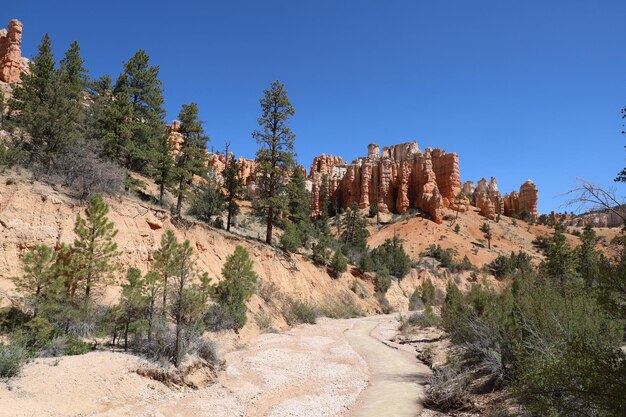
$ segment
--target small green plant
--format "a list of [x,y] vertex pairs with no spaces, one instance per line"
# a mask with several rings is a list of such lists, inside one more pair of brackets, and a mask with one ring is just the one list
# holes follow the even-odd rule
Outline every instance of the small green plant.
[[332,258],[330,268],[332,272],[335,277],[339,277],[343,273],[347,271],[348,261],[346,257],[340,251],[336,251]]
[[459,234],[459,233],[461,229],[460,225],[457,223],[454,228],[454,232],[457,234]]
[[318,313],[314,306],[308,303],[297,300],[291,299],[287,301],[287,302],[283,310],[283,314],[288,325],[292,326],[299,324],[315,324],[317,319]]

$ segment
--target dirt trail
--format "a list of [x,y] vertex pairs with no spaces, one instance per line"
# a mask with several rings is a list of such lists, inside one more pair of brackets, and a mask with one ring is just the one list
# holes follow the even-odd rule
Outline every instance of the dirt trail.
[[346,336],[351,345],[358,353],[364,357],[369,367],[370,380],[368,388],[362,393],[358,400],[357,405],[349,414],[355,417],[374,417],[386,415],[391,415],[395,417],[416,416],[421,409],[421,400],[423,396],[423,390],[420,384],[429,373],[428,367],[418,362],[408,352],[391,347],[384,343],[386,339],[385,335],[392,336],[395,331],[395,324],[379,318],[358,320],[351,331],[346,332]]
[[414,416],[418,414],[420,392],[419,379],[427,372],[406,353],[387,346],[381,341],[393,334],[396,324],[394,316],[379,316],[345,320],[321,319],[318,324],[301,326],[280,334],[265,334],[251,340],[248,345],[225,355],[227,367],[216,383],[206,388],[193,391],[180,392],[168,389],[133,372],[140,360],[132,356],[107,352],[96,352],[85,355],[59,359],[40,359],[26,367],[21,377],[0,386],[0,416],[103,416],[187,417],[204,416],[289,417],[356,416]]

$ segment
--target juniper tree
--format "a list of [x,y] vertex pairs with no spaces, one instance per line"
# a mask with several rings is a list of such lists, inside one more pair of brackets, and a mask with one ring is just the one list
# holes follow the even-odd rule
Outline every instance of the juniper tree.
[[74,230],[76,237],[72,247],[71,262],[73,273],[80,287],[84,289],[84,294],[86,303],[90,302],[91,293],[94,288],[106,286],[112,278],[112,273],[116,268],[110,261],[118,255],[117,245],[113,240],[117,233],[114,224],[106,217],[110,209],[99,194],[94,194],[91,199],[89,204],[85,211],[85,219],[79,214],[76,220]]
[[202,123],[199,119],[199,111],[196,103],[191,103],[183,105],[179,114],[180,126],[180,132],[183,137],[183,142],[175,160],[175,164],[173,172],[173,181],[176,185],[175,193],[177,197],[177,201],[175,213],[177,217],[181,217],[181,210],[184,199],[190,195],[192,183],[195,176],[202,176],[205,172],[206,148],[208,137],[205,133]]
[[229,153],[228,143],[225,149],[226,159],[224,168],[222,172],[222,175],[224,183],[224,187],[226,191],[225,195],[227,215],[226,231],[230,231],[232,218],[239,213],[239,206],[237,201],[240,197],[242,187],[241,182],[238,176],[238,169],[234,155]]
[[124,65],[124,71],[116,81],[115,90],[115,95],[127,93],[132,107],[132,118],[126,122],[131,133],[129,141],[126,146],[125,164],[127,168],[137,171],[144,171],[154,160],[159,141],[164,134],[163,121],[165,114],[163,107],[164,102],[161,82],[158,77],[159,73],[159,67],[150,65],[148,53],[139,49]]
[[273,229],[275,218],[283,204],[282,194],[286,180],[287,171],[293,166],[295,135],[289,127],[289,118],[294,115],[295,111],[288,98],[283,84],[278,81],[273,81],[269,89],[264,91],[264,95],[260,100],[262,116],[257,119],[260,129],[253,132],[252,136],[260,146],[256,153],[259,202],[266,218],[266,243],[272,244]]

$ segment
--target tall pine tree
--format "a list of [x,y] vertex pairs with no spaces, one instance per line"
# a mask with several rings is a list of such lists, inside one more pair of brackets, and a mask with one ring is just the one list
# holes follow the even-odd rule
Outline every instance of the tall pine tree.
[[163,128],[165,113],[163,107],[164,102],[161,82],[158,78],[159,72],[159,67],[150,65],[148,53],[139,49],[124,65],[124,70],[116,82],[115,89],[115,96],[123,94],[122,100],[126,100],[126,93],[132,109],[132,117],[128,122],[128,128],[131,133],[130,138],[125,147],[124,163],[127,168],[136,171],[142,171],[154,163],[159,140],[165,133]]
[[260,146],[256,153],[259,202],[266,218],[266,243],[271,245],[275,218],[283,205],[283,194],[284,187],[287,182],[285,177],[293,165],[295,154],[294,150],[295,136],[289,126],[289,119],[296,113],[289,100],[283,84],[275,80],[268,89],[264,91],[264,95],[260,100],[262,115],[257,119],[260,129],[253,132],[253,137]]
[[175,164],[173,172],[173,179],[177,201],[175,215],[180,218],[184,199],[190,195],[194,176],[203,176],[206,172],[205,164],[206,158],[206,148],[208,137],[205,133],[200,120],[198,107],[196,103],[191,103],[183,105],[179,114],[179,119],[181,124],[179,132],[183,135],[183,142],[175,160]]
[[109,207],[99,194],[95,194],[86,209],[84,218],[79,214],[76,220],[74,231],[76,235],[72,250],[71,261],[73,273],[80,287],[84,289],[85,302],[89,302],[94,289],[105,286],[112,280],[112,273],[116,268],[110,261],[118,255],[117,245],[113,240],[117,233],[114,225],[108,218]]
[[238,167],[234,155],[229,152],[228,143],[225,149],[226,160],[222,175],[224,183],[227,215],[226,230],[230,232],[230,229],[233,217],[239,213],[239,206],[237,201],[240,197],[242,185],[238,175]]

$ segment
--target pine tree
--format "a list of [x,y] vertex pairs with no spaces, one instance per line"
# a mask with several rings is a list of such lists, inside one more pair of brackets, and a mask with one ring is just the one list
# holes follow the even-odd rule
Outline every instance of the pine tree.
[[159,66],[150,66],[149,57],[145,51],[139,49],[124,65],[124,70],[116,82],[115,89],[115,95],[122,93],[128,95],[132,108],[132,119],[128,121],[128,128],[131,132],[130,140],[125,147],[126,167],[135,171],[142,171],[154,163],[159,140],[165,133],[163,127],[165,113],[163,107],[164,102],[161,82],[158,78],[159,72]]
[[342,236],[344,245],[349,248],[353,248],[362,251],[366,249],[367,245],[367,237],[369,237],[369,233],[366,227],[366,220],[361,216],[358,204],[354,203],[349,211],[348,211],[344,220],[344,230]]
[[159,204],[162,206],[165,189],[169,188],[173,185],[174,167],[174,160],[172,156],[169,142],[169,138],[165,135],[163,135],[158,142],[155,159],[149,173],[159,187]]
[[483,234],[488,243],[488,249],[491,249],[491,240],[493,236],[492,233],[491,228],[488,222],[486,222],[481,225],[480,230]]
[[31,154],[31,158],[39,161],[46,165],[52,164],[58,156],[64,154],[84,140],[85,126],[85,109],[82,102],[84,91],[87,86],[87,72],[80,54],[80,49],[76,41],[71,45],[61,61],[59,69],[55,71],[55,66],[50,39],[47,35],[44,35],[37,55],[31,63],[31,75],[25,75],[21,87],[17,88],[10,104],[11,128],[19,128],[20,134],[29,136],[29,140],[24,140],[24,146]]
[[587,287],[590,288],[598,278],[601,253],[595,249],[598,239],[597,235],[591,226],[586,226],[581,237],[582,244],[577,248],[578,262],[578,272],[583,279]]
[[256,154],[256,161],[258,165],[258,184],[259,202],[263,209],[266,219],[266,243],[272,245],[272,235],[275,218],[283,205],[282,191],[286,182],[284,177],[293,165],[295,135],[288,126],[289,118],[294,115],[295,111],[290,102],[283,84],[278,81],[271,83],[270,89],[264,91],[264,95],[260,100],[262,115],[257,121],[261,129],[253,132],[252,136],[260,146]]
[[253,263],[247,251],[243,247],[238,245],[233,253],[227,257],[226,261],[222,269],[223,280],[216,286],[213,296],[216,301],[229,312],[234,321],[238,330],[246,324],[246,302],[254,293],[256,289],[257,274],[253,271]]
[[128,351],[128,338],[130,327],[132,322],[140,318],[140,314],[146,303],[146,299],[143,294],[144,281],[141,277],[141,271],[136,268],[130,268],[126,274],[127,283],[122,284],[121,302],[120,302],[124,316],[124,351]]
[[38,53],[32,60],[30,64],[30,74],[22,74],[22,84],[15,89],[12,98],[9,102],[9,127],[14,130],[19,127],[18,131],[24,136],[27,132],[32,138],[29,142],[24,141],[26,149],[32,153],[42,147],[50,134],[50,123],[48,115],[48,104],[52,87],[52,83],[55,70],[55,66],[50,37],[45,33],[38,47]]
[[123,86],[114,91],[106,92],[106,95],[101,96],[100,102],[102,102],[103,108],[98,114],[97,129],[96,137],[100,140],[104,155],[122,164],[127,167],[132,166],[134,157],[133,144],[133,108],[128,87]]
[[164,315],[167,304],[168,280],[175,274],[177,258],[179,249],[179,244],[174,233],[170,229],[162,235],[159,249],[156,250],[153,256],[154,261],[153,266],[160,275],[162,280],[163,295],[162,296],[163,313]]
[[143,295],[146,300],[148,319],[148,325],[147,334],[148,342],[152,340],[153,329],[157,308],[157,300],[163,289],[164,283],[158,271],[150,271],[144,276],[142,291],[143,289]]
[[240,196],[242,187],[241,182],[238,176],[238,167],[234,155],[229,153],[228,143],[225,149],[226,159],[225,166],[222,172],[222,176],[224,181],[224,187],[226,191],[225,197],[226,201],[227,218],[226,229],[229,232],[233,217],[239,214],[240,209],[237,200],[242,197]]
[[179,114],[179,119],[181,123],[179,132],[183,135],[184,140],[175,161],[175,165],[173,176],[176,187],[175,192],[177,196],[177,203],[175,213],[177,217],[181,216],[182,204],[185,198],[190,195],[194,176],[203,176],[205,173],[206,147],[208,139],[202,126],[202,122],[199,119],[199,111],[196,103],[192,103],[183,105]]
[[92,290],[99,287],[106,286],[112,277],[115,266],[111,264],[111,260],[118,255],[117,245],[113,240],[117,233],[114,225],[107,217],[109,208],[100,195],[96,193],[92,198],[85,212],[85,219],[79,214],[76,220],[74,231],[77,236],[72,247],[71,263],[74,274],[79,284],[85,291],[85,302],[90,302]]
[[561,227],[555,227],[555,232],[544,253],[546,259],[542,262],[541,269],[545,275],[559,281],[561,293],[565,294],[565,284],[568,279],[574,276],[576,268],[576,258],[574,253],[570,248],[564,235]]
[[22,260],[24,272],[22,276],[13,278],[13,282],[18,293],[24,294],[30,300],[36,315],[38,307],[47,296],[47,292],[55,285],[56,279],[56,254],[53,248],[43,245],[38,245],[26,254]]
[[192,247],[187,240],[178,246],[173,278],[171,283],[170,314],[175,326],[175,344],[173,358],[174,366],[179,367],[186,350],[185,343],[189,335],[187,334],[198,318],[199,317],[185,313],[197,310],[190,308],[194,301],[195,294],[189,289],[192,284],[196,273]]

